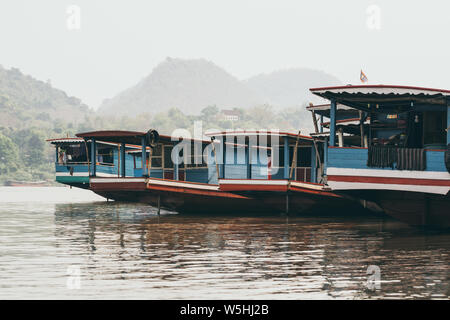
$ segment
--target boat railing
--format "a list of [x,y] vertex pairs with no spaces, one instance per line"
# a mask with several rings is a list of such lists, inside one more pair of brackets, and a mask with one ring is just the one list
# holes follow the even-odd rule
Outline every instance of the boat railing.
[[73,165],[86,165],[88,164],[87,160],[86,162],[70,162],[68,161],[64,162],[56,161],[55,164],[58,165],[64,166]]
[[367,166],[373,168],[373,167],[380,168],[390,168],[400,170],[409,170],[422,171],[426,170],[426,150],[422,148],[410,148],[394,146],[370,146],[368,149],[368,155]]

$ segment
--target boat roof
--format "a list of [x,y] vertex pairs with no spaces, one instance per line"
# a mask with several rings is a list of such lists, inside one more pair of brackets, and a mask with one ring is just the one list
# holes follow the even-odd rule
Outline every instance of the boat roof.
[[[68,138],[61,138],[47,139],[46,141],[52,143],[50,144],[59,145],[65,145],[72,144],[83,143],[86,141],[85,140],[81,138],[70,137]],[[102,141],[97,141],[97,144],[101,144],[108,145],[117,146],[120,144],[118,143]],[[127,148],[132,149],[141,149],[141,145],[127,145]]]
[[207,133],[206,135],[211,137],[230,136],[252,136],[269,135],[267,136],[273,135],[281,137],[279,138],[297,139],[297,135],[301,140],[313,140],[312,136],[297,134],[299,133],[288,132],[284,132],[272,130],[225,130],[227,131],[222,131]]
[[[351,107],[339,103],[338,102],[336,106],[337,110],[337,113],[342,116],[346,118],[351,118],[358,117],[359,115],[359,111]],[[328,118],[330,117],[330,113],[331,105],[330,103],[328,104],[313,105],[311,104],[305,108],[308,109],[306,110],[313,111],[317,114]]]
[[[80,133],[76,134],[77,137],[85,139],[93,139],[110,142],[117,143],[123,143],[140,146],[142,137],[146,136],[146,132],[134,131],[112,130],[105,130],[101,131],[96,131]],[[169,144],[173,144],[178,142],[177,140],[173,141],[172,138],[174,137],[167,135],[163,135],[159,134],[159,142]],[[203,143],[211,143],[207,140],[191,139],[186,139],[184,140],[196,141],[200,141]]]
[[68,144],[79,143],[83,143],[84,141],[83,139],[74,137],[69,137],[65,138],[59,138],[47,139],[46,141],[51,143],[52,144]]
[[342,104],[357,109],[365,111],[392,111],[396,112],[409,110],[413,107],[447,107],[450,103],[450,90],[436,89],[410,86],[390,85],[348,85],[346,86],[322,87],[309,89],[312,93],[323,98],[330,100],[334,99],[338,104]]

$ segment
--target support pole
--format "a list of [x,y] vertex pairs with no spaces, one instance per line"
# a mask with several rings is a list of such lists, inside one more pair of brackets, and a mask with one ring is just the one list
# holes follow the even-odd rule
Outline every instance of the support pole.
[[361,147],[364,147],[364,120],[363,111],[360,110],[359,112],[360,122],[360,135]]
[[118,161],[117,162],[117,177],[120,177],[120,169],[121,161],[120,157],[121,159],[121,154],[120,145],[118,145],[117,152]]
[[321,115],[320,118],[320,133],[323,133],[323,115]]
[[251,178],[251,172],[250,153],[250,138],[246,136],[244,144],[245,151],[245,155],[246,173],[246,179],[250,180]]
[[141,160],[142,176],[145,177],[147,172],[146,167],[146,141],[145,137],[142,137],[141,139],[142,151]]
[[96,141],[95,139],[91,139],[91,176],[95,177],[96,175],[96,161],[97,163],[96,154]]
[[447,98],[447,144],[449,144],[450,142],[450,128],[449,130],[450,126],[450,98]]
[[178,161],[174,163],[174,180],[178,180],[177,181],[179,180],[179,166]]
[[226,153],[225,142],[226,136],[224,135],[223,134],[221,143],[222,153],[223,158],[222,161],[223,161],[222,168],[222,178],[225,179],[225,173],[226,157]]
[[125,143],[121,143],[121,147],[120,148],[122,161],[121,170],[121,176],[124,177],[126,176],[126,161],[125,156],[126,158],[125,150],[126,146]]
[[324,156],[323,169],[322,176],[323,178],[326,174],[328,158],[328,140],[325,138],[323,146],[324,146]]
[[332,99],[331,98],[330,115],[330,146],[335,146],[336,126],[336,100]]
[[287,136],[285,136],[284,141],[284,177],[285,179],[289,179],[289,140]]
[[316,115],[314,110],[311,111],[311,112],[313,119],[313,123],[316,135],[317,134],[319,133],[319,129],[318,127]]

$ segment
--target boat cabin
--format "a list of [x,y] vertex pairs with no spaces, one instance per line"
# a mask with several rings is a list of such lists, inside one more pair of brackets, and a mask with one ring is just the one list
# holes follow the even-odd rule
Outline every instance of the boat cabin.
[[[117,145],[118,155],[118,167],[119,173],[116,177],[126,178],[127,177],[147,177],[159,179],[205,183],[209,183],[207,163],[204,160],[203,151],[210,141],[206,141],[190,139],[185,139],[181,141],[177,138],[156,133],[157,137],[153,141],[149,141],[149,132],[123,131],[97,131],[77,134],[77,136],[90,141],[91,146],[94,150],[98,149],[98,141],[113,143]],[[91,177],[100,177],[98,165],[94,163],[91,169]],[[200,149],[200,153],[196,151]]]
[[[309,108],[329,119],[329,123],[323,122],[329,129],[329,143],[326,156],[326,175],[334,189],[357,188],[376,189],[390,187],[385,184],[368,183],[370,179],[364,179],[365,183],[354,183],[362,179],[361,176],[369,176],[378,179],[391,174],[385,170],[398,172],[394,175],[400,179],[411,177],[430,179],[424,172],[448,174],[444,157],[445,152],[450,141],[450,91],[415,87],[375,85],[361,85],[355,86],[326,87],[310,89],[312,93],[329,100],[330,104],[322,108]],[[391,186],[395,188],[394,184],[405,183],[401,181],[392,181]],[[443,188],[440,192],[446,192]]]
[[210,156],[213,160],[217,159],[217,166],[215,161],[208,166],[210,178],[216,176],[215,182],[219,184],[221,189],[229,191],[240,190],[249,190],[253,188],[262,188],[266,185],[275,185],[286,186],[289,181],[305,183],[322,183],[324,146],[323,140],[299,134],[274,131],[226,131],[209,134],[214,142],[215,155]]
[[[95,160],[91,159],[92,148],[92,144],[90,140],[85,140],[81,138],[60,138],[46,140],[55,146],[55,167],[56,181],[65,184],[82,188],[89,188],[89,181],[91,162],[95,162],[96,172],[97,176],[117,176],[119,159],[119,145],[115,143],[99,141],[96,142],[95,155]],[[130,168],[127,168],[127,173],[132,174],[131,161],[133,158],[132,151],[141,148],[138,146],[127,146],[126,158],[129,159]]]

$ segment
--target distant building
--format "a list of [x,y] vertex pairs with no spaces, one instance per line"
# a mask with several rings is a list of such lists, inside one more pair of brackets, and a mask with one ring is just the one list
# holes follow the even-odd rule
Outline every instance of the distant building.
[[232,121],[238,121],[240,116],[240,112],[236,110],[223,110],[222,109],[221,114],[222,119]]

